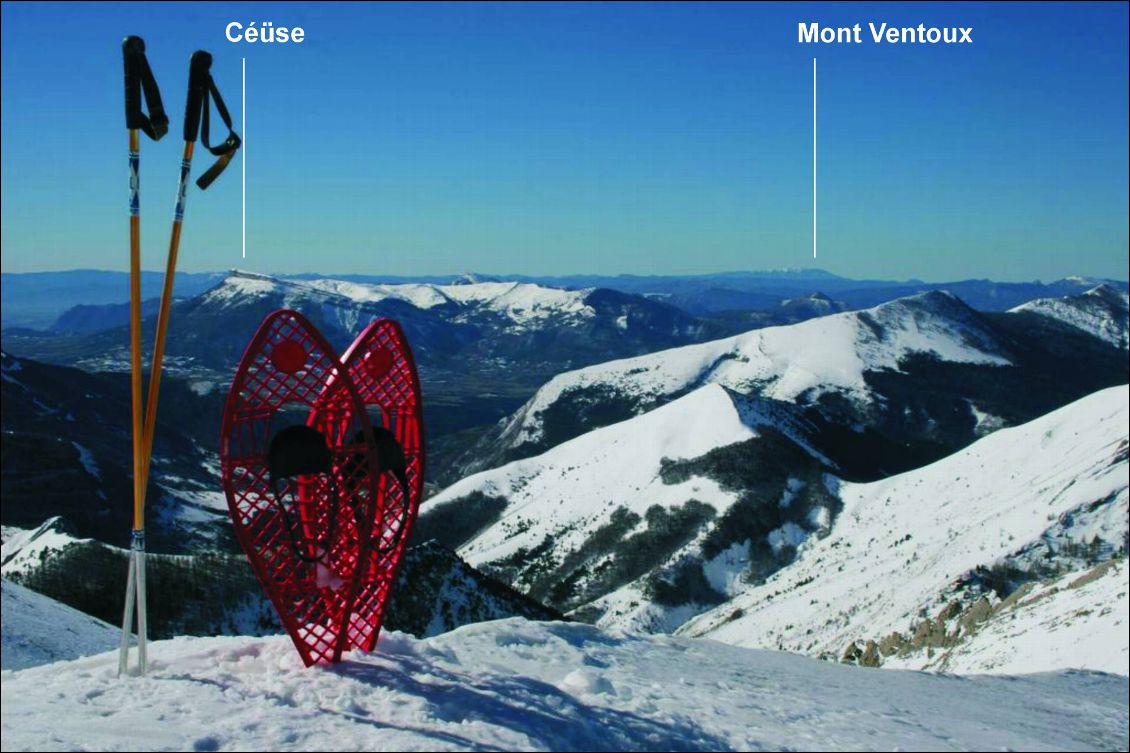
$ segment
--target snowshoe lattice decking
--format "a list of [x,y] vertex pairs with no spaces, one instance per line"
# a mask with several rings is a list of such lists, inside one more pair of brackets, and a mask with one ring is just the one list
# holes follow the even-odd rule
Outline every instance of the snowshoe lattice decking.
[[[236,534],[306,665],[340,660],[343,651],[352,648],[371,649],[375,643],[381,618],[421,493],[423,460],[418,382],[411,357],[398,326],[385,320],[369,326],[349,350],[344,367],[322,336],[300,314],[284,310],[269,315],[249,345],[232,385],[222,427],[221,456],[223,481]],[[294,422],[323,437],[329,464],[279,463],[279,438],[294,429]],[[296,472],[286,479],[275,477],[288,467]]]
[[384,319],[371,323],[356,339],[341,359],[356,388],[372,422],[380,472],[377,517],[378,525],[367,556],[368,567],[357,596],[349,631],[351,647],[369,651],[375,646],[384,610],[396,577],[411,527],[414,523],[423,494],[424,462],[422,396],[415,364],[404,333],[395,321]]

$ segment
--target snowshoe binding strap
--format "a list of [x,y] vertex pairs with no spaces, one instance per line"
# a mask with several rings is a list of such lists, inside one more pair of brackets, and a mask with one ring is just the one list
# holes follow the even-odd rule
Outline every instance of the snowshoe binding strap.
[[[388,473],[398,482],[401,492],[400,524],[397,528],[395,537],[387,543],[381,535],[381,545],[375,549],[378,559],[383,558],[395,550],[406,533],[410,508],[410,501],[406,459],[403,447],[397,440],[392,432],[383,426],[373,425],[372,432],[377,452],[378,464],[377,473]],[[353,438],[354,444],[364,444],[364,434],[359,431]],[[358,458],[349,462],[363,462]],[[360,517],[360,510],[354,512]],[[360,521],[358,525],[360,531]]]
[[[146,58],[144,41],[139,36],[127,36],[122,43],[125,80],[125,105],[127,129],[143,131],[151,140],[158,141],[168,132],[169,120],[164,110],[158,86]],[[149,111],[148,116],[142,109],[142,96]]]
[[[184,138],[186,142],[194,142],[199,134],[202,143],[206,149],[219,159],[195,181],[200,189],[207,189],[230,163],[241,144],[240,136],[233,130],[231,117],[210,72],[212,57],[208,52],[200,50],[194,53],[191,60],[189,82],[184,125]],[[210,100],[214,100],[217,111],[228,130],[228,135],[222,144],[214,147],[210,145]]]
[[[282,516],[296,556],[306,562],[317,562],[324,558],[332,544],[335,532],[339,496],[333,471],[332,453],[322,433],[307,425],[295,425],[283,429],[272,438],[268,452],[268,471],[273,501]],[[298,476],[324,474],[329,478],[331,503],[325,535],[322,540],[306,541],[299,528],[302,524],[301,520],[296,521],[285,503],[288,488],[294,495],[298,486],[291,480]],[[313,550],[312,555],[303,550]],[[297,508],[297,502],[290,507]]]

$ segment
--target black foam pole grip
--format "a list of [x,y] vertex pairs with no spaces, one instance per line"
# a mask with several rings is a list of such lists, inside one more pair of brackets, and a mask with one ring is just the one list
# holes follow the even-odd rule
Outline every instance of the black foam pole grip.
[[141,110],[140,73],[138,63],[138,56],[144,55],[145,49],[144,41],[139,36],[127,36],[123,41],[122,46],[124,69],[126,125],[128,129],[136,129],[143,128],[145,124],[145,118]]
[[197,50],[191,58],[184,126],[184,141],[189,142],[195,142],[198,134],[202,112],[209,85],[212,57],[207,51]]

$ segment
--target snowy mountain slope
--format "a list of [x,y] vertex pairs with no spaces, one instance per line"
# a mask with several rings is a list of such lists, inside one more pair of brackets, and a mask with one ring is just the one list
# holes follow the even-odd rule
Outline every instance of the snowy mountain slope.
[[61,553],[71,546],[88,544],[91,540],[75,537],[66,530],[66,524],[60,516],[54,516],[35,529],[22,529],[15,527],[5,527],[3,542],[0,546],[0,571],[5,577],[24,574],[36,568],[48,559]]
[[1104,283],[1081,294],[1058,298],[1041,298],[1013,308],[1010,312],[1031,312],[1057,320],[1088,333],[1124,350],[1130,347],[1130,295],[1124,290],[1120,290]]
[[[507,557],[523,546],[533,547],[550,531],[545,527],[573,528],[576,518],[595,518],[601,523],[606,522],[614,505],[627,504],[634,512],[642,513],[653,503],[681,504],[688,496],[688,491],[663,485],[659,478],[659,461],[664,457],[696,457],[717,446],[735,443],[755,436],[755,430],[745,424],[725,390],[714,385],[630,421],[597,430],[558,447],[541,457],[517,462],[500,469],[464,479],[424,503],[423,514],[475,491],[513,497],[505,513],[507,517],[523,513],[529,523],[521,533],[508,533],[501,530],[478,536],[460,549],[474,563]],[[695,489],[704,503],[724,506],[730,500],[716,487]],[[562,506],[564,493],[569,496],[568,519],[555,525],[553,508]],[[558,541],[560,547],[569,547],[569,540]]]
[[[15,670],[102,653],[114,649],[120,640],[120,630],[106,623],[2,578],[2,648],[0,669]],[[5,693],[5,705],[9,698]]]
[[598,365],[560,375],[540,390],[525,408],[514,442],[535,442],[541,435],[540,415],[566,391],[598,385],[645,403],[679,393],[696,384],[717,383],[740,392],[756,391],[777,401],[814,400],[825,392],[838,391],[865,402],[875,398],[865,379],[865,372],[887,369],[896,370],[909,354],[929,354],[949,362],[1005,365],[1009,363],[1003,344],[957,299],[945,293],[929,293],[863,311],[832,315],[784,327],[772,327],[721,340]]
[[[132,521],[129,500],[132,495],[129,378],[123,374],[98,374],[17,357],[0,352],[4,465],[1,480],[3,499],[2,524],[34,530],[50,517],[63,516],[75,534],[126,546]],[[185,551],[200,543],[223,546],[228,542],[216,523],[226,521],[226,505],[218,491],[218,470],[214,452],[203,449],[218,433],[221,403],[218,397],[200,396],[181,380],[171,377],[162,381],[162,398],[154,442],[154,454],[148,500],[154,514],[148,533],[151,546],[168,551]]]
[[[223,634],[265,635],[280,632],[281,627],[242,554],[203,550],[190,555],[172,555],[151,550],[147,557],[149,605],[149,635],[156,638],[184,634],[206,635]],[[97,619],[112,623],[120,619],[128,551],[94,539],[74,537],[63,519],[55,517],[33,531],[4,527],[2,575],[7,579]]]
[[[767,527],[755,548],[767,571],[789,560],[797,542],[831,521],[833,501],[819,482],[830,463],[807,443],[805,425],[792,417],[786,405],[738,397],[719,385],[709,385],[638,417],[594,431],[560,445],[541,455],[468,477],[425,502],[421,514],[421,528],[435,531],[473,564],[561,610],[589,606],[585,619],[596,619],[590,603],[623,586],[658,592],[649,602],[662,602],[685,617],[723,598],[733,586],[720,580],[708,585],[697,576],[697,593],[677,594],[680,572],[694,576],[700,559],[720,556],[752,528]],[[617,614],[615,624],[655,630],[674,628],[660,610],[638,615]]]
[[491,429],[457,463],[466,474],[536,454],[591,429],[634,416],[705,384],[716,383],[741,393],[795,402],[804,407],[806,417],[820,426],[826,447],[852,479],[872,480],[936,460],[985,434],[987,427],[1019,424],[1101,388],[1126,382],[1125,354],[1077,330],[1028,313],[987,314],[974,311],[947,292],[931,292],[861,311],[834,314],[792,325],[753,330],[737,336],[604,363],[557,375],[511,416]]
[[465,625],[517,616],[529,619],[548,620],[560,619],[561,615],[471,567],[454,552],[433,541],[426,541],[406,549],[403,563],[385,615],[385,628],[406,632],[419,637],[432,637]]
[[[853,643],[869,656],[851,656],[874,664],[893,654],[903,655],[902,665],[927,666],[935,653],[976,630],[1002,597],[1011,596],[1021,584],[1126,554],[1128,521],[1128,428],[1130,391],[1124,386],[1101,391],[1027,424],[995,432],[958,453],[922,468],[866,485],[828,481],[844,505],[828,536],[805,541],[794,563],[729,602],[688,622],[679,632],[747,646],[770,646],[839,659]],[[1114,654],[1099,652],[1096,657],[1122,657],[1106,670],[1127,674],[1125,577],[1097,579],[1100,600],[1116,608],[1114,612],[1082,615],[1082,632],[1094,641],[1111,634],[1113,623],[1122,625]],[[986,671],[1011,663],[992,656],[981,663],[975,657],[984,648],[973,644],[958,666]],[[1080,653],[1067,653],[1055,667],[1091,665],[1085,642]],[[1048,622],[1059,615],[1042,605],[1021,620]],[[1049,609],[1069,610],[1074,603],[1066,597],[1046,602]],[[1026,640],[1012,636],[1003,617],[995,634],[1006,640]],[[997,645],[998,655],[1023,652]]]
[[5,750],[76,749],[183,750],[553,750],[968,749],[1079,750],[1125,748],[1127,732],[1127,678],[1093,673],[1064,673],[1017,677],[963,678],[835,665],[777,652],[743,649],[708,641],[609,634],[588,626],[508,620],[471,626],[426,641],[386,632],[372,655],[354,654],[332,669],[303,669],[285,638],[178,639],[150,645],[151,673],[145,678],[117,679],[115,654],[3,674],[2,742]]
[[[991,615],[976,625],[976,630],[952,647],[936,651],[923,667],[958,674],[984,673],[1012,674],[1054,671],[1067,667],[1126,674],[1130,663],[1128,652],[1130,576],[1125,558],[1109,561],[1084,571],[1076,571],[1043,583],[1027,584],[995,607]],[[912,654],[905,657],[893,656],[883,661],[886,667],[920,668],[922,656]]]
[[793,325],[758,329],[733,337],[600,364],[557,375],[538,390],[522,408],[485,438],[465,462],[469,472],[511,459],[529,456],[592,428],[640,413],[703,384],[716,383],[742,393],[810,404],[824,396],[841,395],[871,411],[876,397],[866,375],[882,369],[896,370],[911,354],[926,354],[952,362],[1000,366],[1010,363],[1005,345],[976,313],[946,293],[930,293],[908,299],[902,299],[865,311],[834,314]]
[[[200,552],[193,556],[171,556],[151,552],[149,558],[150,605],[150,632],[151,636],[230,634],[259,635],[279,633],[283,630],[241,553]],[[387,627],[421,636],[436,635],[467,624],[516,616],[532,619],[560,619],[561,615],[469,566],[454,553],[431,540],[408,548],[384,621]],[[77,538],[67,532],[65,521],[56,516],[33,531],[6,526],[0,560],[4,577],[10,578],[104,620],[116,619],[120,606],[126,552],[94,540]]]

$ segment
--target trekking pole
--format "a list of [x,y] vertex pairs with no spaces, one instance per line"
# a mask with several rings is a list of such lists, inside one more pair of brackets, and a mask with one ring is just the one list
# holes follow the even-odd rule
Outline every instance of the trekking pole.
[[[186,203],[188,184],[195,145],[203,121],[203,139],[205,147],[214,153],[218,150],[223,153],[224,167],[239,146],[239,138],[232,130],[222,146],[214,149],[209,146],[208,99],[210,90],[215,92],[218,107],[230,132],[231,126],[230,119],[210,75],[212,56],[204,51],[197,51],[191,58],[184,126],[184,143],[162,294],[159,309],[148,385],[143,436],[142,473],[142,505],[145,499],[154,438],[159,392],[178,255]],[[220,173],[222,166],[212,177]]]
[[[168,121],[161,102],[159,90],[146,58],[144,41],[139,37],[131,36],[124,39],[122,44],[124,68],[126,122],[129,136],[130,293],[131,365],[132,457],[134,514],[119,663],[119,676],[127,671],[129,643],[135,601],[140,587],[143,595],[144,574],[139,575],[138,561],[144,558],[142,455],[143,433],[141,351],[140,227],[139,184],[139,129],[156,142],[168,131]],[[141,671],[145,669],[146,629],[142,594],[138,614],[139,660]],[[149,110],[148,117],[141,109],[142,95]]]
[[[240,144],[239,136],[232,130],[230,116],[210,74],[212,56],[204,51],[196,51],[191,59],[184,125],[184,144],[162,293],[157,321],[144,416],[140,462],[139,524],[135,526],[135,537],[140,529],[141,544],[136,559],[136,581],[139,635],[143,635],[146,616],[145,561],[143,519],[154,438],[160,386],[178,253],[182,230],[192,158],[198,133],[206,148],[221,159],[196,182],[201,189],[206,189],[229,163]],[[218,110],[230,133],[222,145],[214,148],[209,145],[209,92],[215,100]],[[139,652],[142,674],[146,668],[145,642],[141,638]]]

